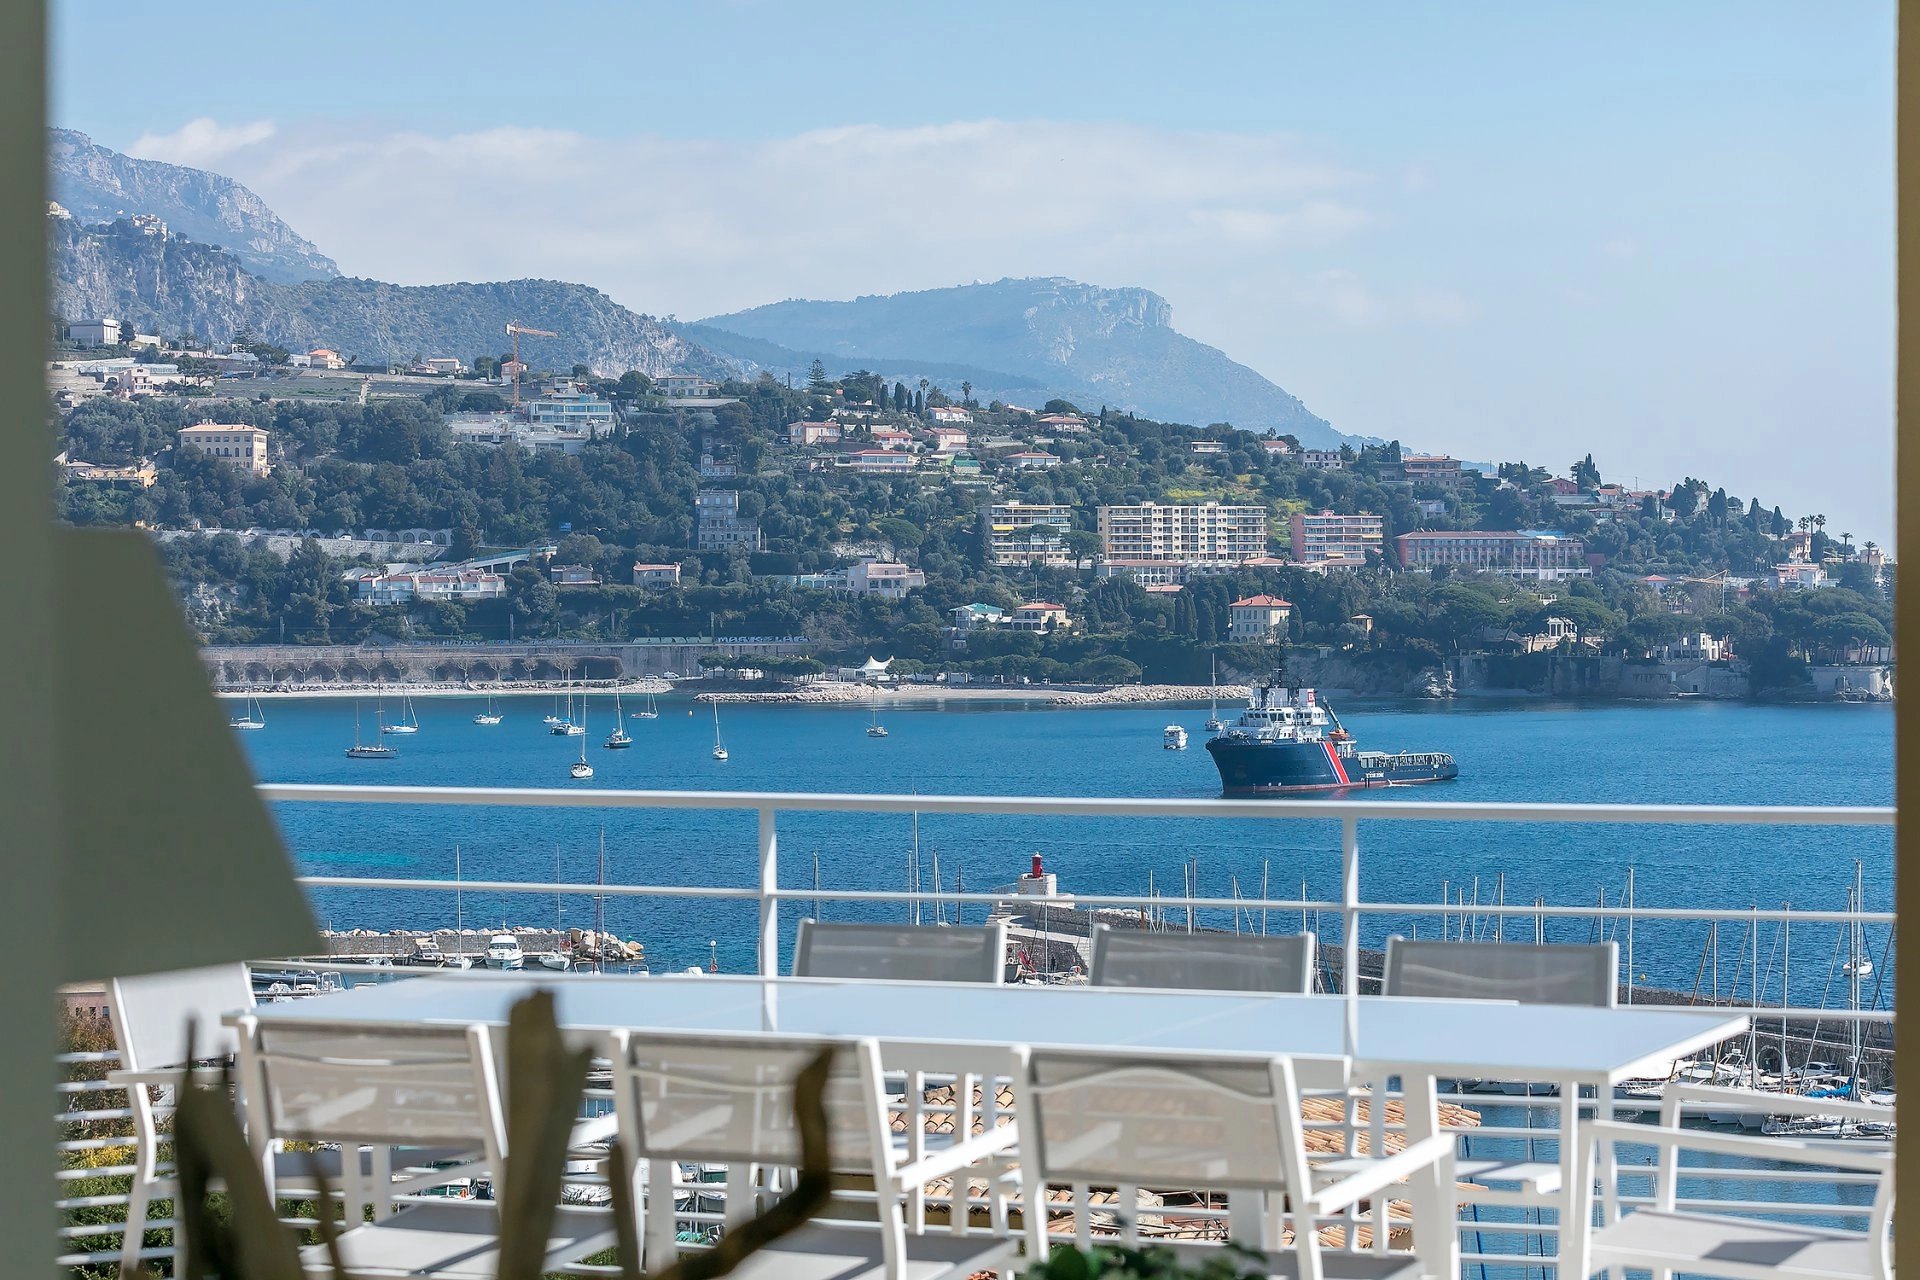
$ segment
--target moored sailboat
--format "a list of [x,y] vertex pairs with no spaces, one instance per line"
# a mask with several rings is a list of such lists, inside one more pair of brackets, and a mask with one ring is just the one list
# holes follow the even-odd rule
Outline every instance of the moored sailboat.
[[238,730],[259,730],[266,728],[263,711],[259,707],[257,700],[251,695],[247,695],[242,712],[230,720],[230,728]]
[[354,744],[344,752],[349,758],[388,759],[397,757],[397,749],[377,742],[371,743],[362,743],[360,735],[360,705],[357,699],[355,705],[355,721]]
[[713,711],[715,734],[715,740],[710,756],[717,761],[726,761],[730,758],[729,754],[722,741],[718,713],[718,701],[713,703]]
[[620,695],[616,692],[616,707],[614,728],[605,741],[604,746],[608,749],[621,749],[631,747],[633,740],[624,728],[623,719],[623,710]]
[[382,722],[379,727],[382,734],[409,735],[417,733],[419,729],[417,717],[409,693],[403,696],[403,710],[401,719],[393,723]]
[[593,767],[587,762],[585,740],[586,699],[583,694],[581,701],[581,722],[577,725],[571,725],[581,738],[580,755],[579,759],[570,765],[570,777],[577,780],[593,778]]

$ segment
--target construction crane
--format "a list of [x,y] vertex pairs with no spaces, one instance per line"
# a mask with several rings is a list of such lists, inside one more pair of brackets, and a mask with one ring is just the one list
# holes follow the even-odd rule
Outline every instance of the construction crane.
[[505,332],[513,338],[513,361],[514,369],[513,392],[513,405],[516,411],[520,403],[520,376],[519,339],[521,335],[553,337],[558,337],[556,333],[522,325],[517,322],[510,321],[505,324]]

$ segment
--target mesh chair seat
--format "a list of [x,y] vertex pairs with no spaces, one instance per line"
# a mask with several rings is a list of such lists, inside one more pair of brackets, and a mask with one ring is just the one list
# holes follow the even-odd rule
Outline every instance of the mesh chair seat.
[[[348,1277],[439,1277],[448,1280],[496,1280],[499,1260],[499,1219],[496,1206],[488,1201],[411,1205],[380,1221],[357,1226],[339,1236],[338,1244]],[[613,1247],[616,1229],[609,1211],[575,1207],[556,1211],[545,1257],[547,1270],[579,1261]],[[330,1258],[325,1244],[302,1249],[301,1261],[310,1274],[332,1277]]]
[[1654,1267],[1706,1275],[1832,1278],[1842,1280],[1876,1275],[1875,1243],[1860,1233],[1830,1231],[1810,1226],[1692,1213],[1641,1209],[1595,1231],[1592,1242],[1596,1269],[1615,1259],[1634,1267]]
[[[753,1255],[728,1274],[736,1280],[883,1280],[885,1270],[880,1233],[873,1229],[814,1222]],[[902,1280],[933,1280],[937,1277],[997,1270],[1018,1253],[1016,1240],[940,1233],[907,1236]]]
[[1613,941],[1599,944],[1533,944],[1388,939],[1383,979],[1383,994],[1394,996],[1515,1001],[1524,1004],[1554,1004],[1606,1007],[1615,1005],[1619,947]]
[[1004,921],[981,927],[910,926],[828,923],[805,918],[799,922],[793,958],[793,974],[799,977],[935,982],[975,982],[997,984],[1004,980],[1006,940]]
[[1312,932],[1287,936],[1163,933],[1096,925],[1092,936],[1090,982],[1092,986],[1308,994],[1313,989],[1315,942]]
[[[1420,1259],[1408,1254],[1376,1254],[1326,1250],[1320,1255],[1324,1280],[1413,1280],[1421,1275]],[[1301,1274],[1299,1256],[1291,1250],[1277,1251],[1252,1251],[1261,1261],[1237,1253],[1230,1256],[1239,1274],[1260,1275],[1280,1280],[1292,1280]],[[1217,1267],[1224,1251],[1218,1244],[1149,1241],[1151,1247],[1169,1250],[1186,1266],[1199,1269],[1211,1262]]]

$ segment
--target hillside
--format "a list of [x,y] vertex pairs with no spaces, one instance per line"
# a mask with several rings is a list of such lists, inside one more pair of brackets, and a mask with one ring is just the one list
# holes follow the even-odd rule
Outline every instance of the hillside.
[[729,363],[677,335],[656,319],[634,313],[584,285],[542,279],[408,287],[350,277],[277,284],[248,272],[235,254],[177,236],[147,236],[123,220],[104,227],[83,227],[73,220],[48,220],[54,262],[53,303],[56,314],[70,318],[113,314],[152,332],[189,333],[222,344],[244,333],[297,351],[323,344],[368,362],[452,355],[465,359],[506,350],[505,324],[510,320],[559,333],[560,338],[527,340],[528,361],[558,368],[581,362],[612,376],[633,368],[654,377],[677,371],[719,378],[731,372]]
[[155,161],[133,158],[94,143],[87,135],[72,130],[49,129],[48,160],[52,197],[83,224],[101,223],[138,214],[157,214],[176,234],[228,249],[246,270],[266,280],[285,283],[339,276],[337,265],[287,225],[252,190],[218,174]]
[[805,380],[815,359],[821,362],[831,376],[837,377],[863,368],[882,375],[888,382],[899,381],[911,386],[923,377],[950,389],[964,381],[972,383],[975,397],[983,402],[996,398],[1011,402],[1038,405],[1055,393],[1040,379],[948,361],[892,356],[853,357],[839,352],[799,350],[700,323],[670,322],[668,327],[687,340],[735,362],[747,378],[766,372],[782,380],[790,375],[796,383]]
[[[792,300],[707,319],[700,324],[800,351],[822,352],[860,363],[941,360],[1037,383],[1087,408],[1104,404],[1159,419],[1197,423],[1230,422],[1243,429],[1295,434],[1308,447],[1333,447],[1353,441],[1307,409],[1298,398],[1221,352],[1174,330],[1170,304],[1143,288],[1107,289],[1060,278],[1027,278],[834,302]],[[1000,394],[991,374],[985,384],[976,379],[976,398]]]

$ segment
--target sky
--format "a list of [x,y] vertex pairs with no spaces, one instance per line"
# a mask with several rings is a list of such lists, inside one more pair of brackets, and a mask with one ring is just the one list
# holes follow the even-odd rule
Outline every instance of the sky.
[[691,319],[791,297],[841,298],[1035,274],[1154,289],[1172,303],[1174,325],[1280,383],[1337,428],[1484,461],[1521,459],[1561,471],[1590,451],[1606,479],[1664,488],[1689,475],[1888,545],[1892,534],[1894,263],[1892,0],[1347,6],[1330,3],[977,3],[948,7],[724,0],[708,4],[333,2],[249,7],[245,20],[153,21],[146,7],[106,0],[55,0],[51,120],[127,153],[210,169],[242,181],[348,273],[414,284],[536,276],[587,282],[634,310]]

